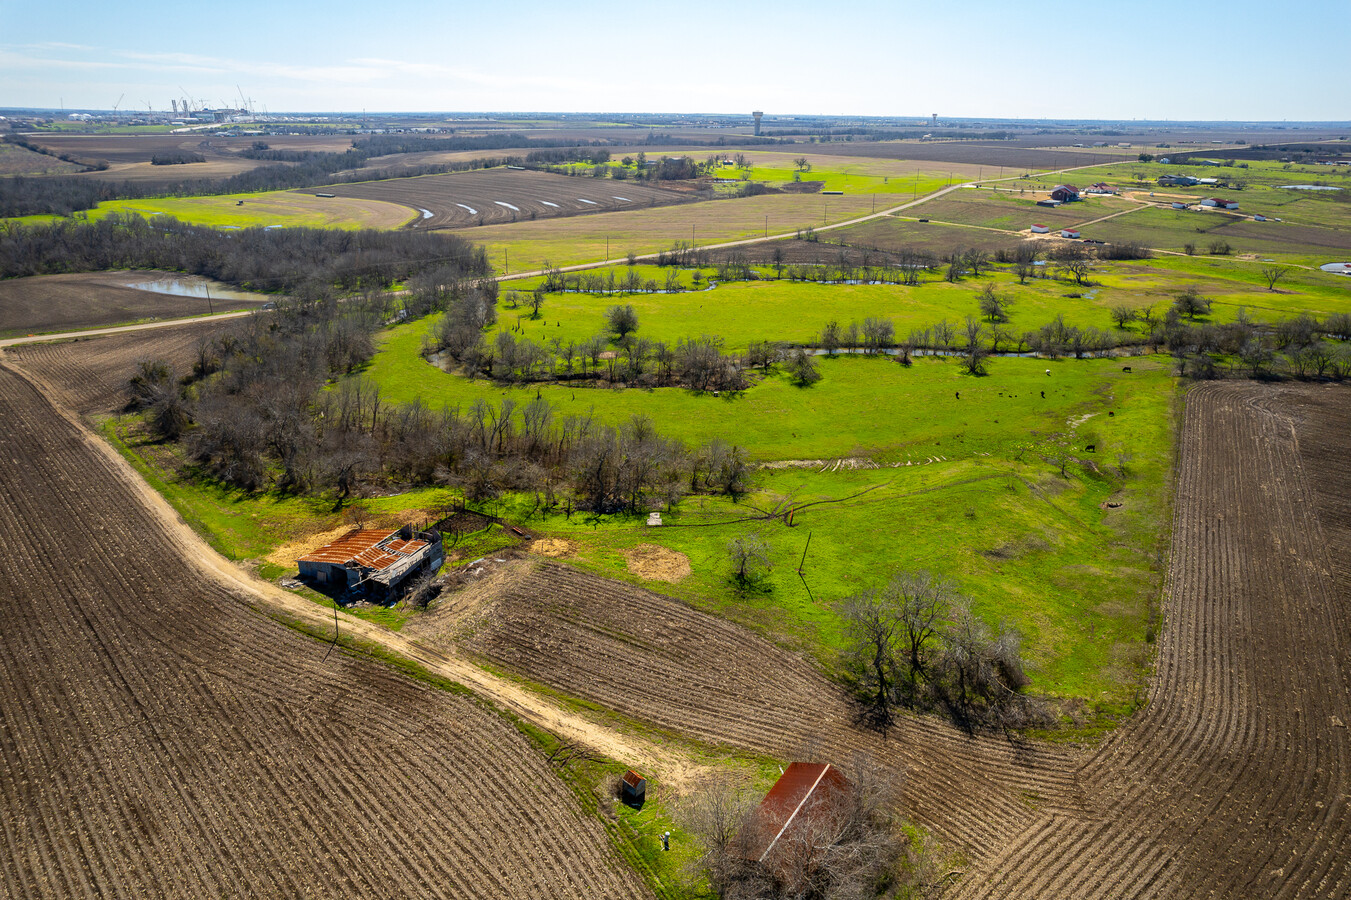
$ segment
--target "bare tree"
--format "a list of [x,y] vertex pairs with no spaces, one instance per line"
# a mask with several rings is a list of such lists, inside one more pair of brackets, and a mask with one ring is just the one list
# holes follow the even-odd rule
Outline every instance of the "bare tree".
[[1140,316],[1138,312],[1133,308],[1125,304],[1118,304],[1113,306],[1110,313],[1113,321],[1119,329],[1125,329]]
[[758,534],[750,533],[732,539],[726,547],[733,569],[733,576],[737,583],[743,587],[751,584],[763,577],[771,567],[769,556],[770,548]]
[[962,364],[965,371],[974,376],[981,376],[987,374],[986,360],[989,355],[989,350],[983,342],[983,328],[980,322],[973,317],[967,316],[965,327],[967,342],[964,350]]
[[1274,264],[1263,266],[1261,270],[1262,275],[1268,286],[1268,291],[1274,291],[1274,285],[1288,275],[1290,271],[1289,267]]

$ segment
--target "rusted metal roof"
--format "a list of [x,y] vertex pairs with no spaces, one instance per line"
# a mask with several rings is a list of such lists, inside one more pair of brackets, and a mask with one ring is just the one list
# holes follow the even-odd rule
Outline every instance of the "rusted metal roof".
[[359,529],[301,558],[298,562],[312,562],[342,565],[355,565],[377,571],[381,571],[428,546],[426,541],[400,539],[397,531]]
[[630,768],[626,773],[623,778],[624,783],[635,789],[639,788],[647,780]]
[[758,810],[760,830],[764,844],[757,857],[762,862],[768,857],[784,834],[790,831],[803,812],[817,805],[828,803],[832,794],[837,797],[848,789],[848,783],[838,769],[829,764],[793,762],[762,801]]

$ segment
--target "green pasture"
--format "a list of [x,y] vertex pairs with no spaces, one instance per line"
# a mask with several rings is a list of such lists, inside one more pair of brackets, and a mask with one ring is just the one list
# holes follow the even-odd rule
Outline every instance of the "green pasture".
[[380,201],[345,198],[317,198],[311,192],[273,191],[258,193],[192,197],[105,201],[87,213],[88,218],[95,221],[114,213],[133,213],[143,216],[168,215],[190,224],[218,227],[309,227],[353,230],[367,228],[394,228],[414,219],[418,215],[406,207]]

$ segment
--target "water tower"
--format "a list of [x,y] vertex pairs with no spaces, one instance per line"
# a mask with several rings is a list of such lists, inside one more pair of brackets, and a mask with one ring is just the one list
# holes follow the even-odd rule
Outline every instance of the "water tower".
[[936,127],[937,123],[937,113],[932,113],[931,120],[931,127]]
[[763,111],[753,111],[754,125],[754,135],[758,137],[761,133],[761,120],[763,116]]

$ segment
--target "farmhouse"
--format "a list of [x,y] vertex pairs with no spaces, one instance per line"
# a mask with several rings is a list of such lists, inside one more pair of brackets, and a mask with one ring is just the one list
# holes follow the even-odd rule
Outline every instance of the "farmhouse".
[[1060,233],[1062,237],[1066,238],[1077,239],[1081,236],[1081,232],[1079,230],[1072,228],[1064,228]]
[[850,795],[850,785],[838,769],[830,764],[793,762],[762,801],[755,814],[755,835],[747,846],[748,856],[772,869],[778,869],[802,851],[799,838],[819,825],[841,818]]
[[1216,197],[1204,198],[1200,203],[1200,206],[1224,209],[1239,209],[1238,202]]
[[1087,193],[1108,194],[1116,194],[1117,192],[1114,188],[1107,184],[1102,182],[1091,184],[1086,190]]
[[414,574],[439,568],[444,560],[443,544],[438,532],[417,532],[407,525],[397,531],[356,529],[339,539],[297,560],[300,577],[324,586],[363,593],[376,601],[387,602],[395,599]]
[[1075,186],[1062,184],[1055,187],[1050,194],[1051,199],[1057,200],[1061,202],[1074,202],[1080,199],[1079,191]]
[[1044,224],[1035,223],[1031,225],[1030,231],[1035,234],[1048,234],[1050,229]]

